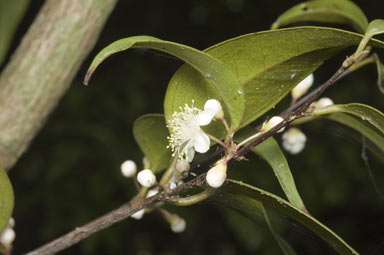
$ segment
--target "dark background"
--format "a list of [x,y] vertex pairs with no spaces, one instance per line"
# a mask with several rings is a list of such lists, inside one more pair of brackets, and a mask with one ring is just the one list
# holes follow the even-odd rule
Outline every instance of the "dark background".
[[[120,164],[127,159],[133,159],[140,165],[142,155],[133,138],[131,129],[134,119],[146,113],[162,113],[162,102],[169,79],[182,63],[178,60],[156,52],[131,50],[111,57],[97,70],[88,87],[81,85],[86,69],[97,52],[115,40],[134,35],[149,35],[203,49],[227,39],[251,32],[266,30],[282,12],[300,1],[211,0],[175,1],[148,0],[144,1],[119,1],[103,31],[95,48],[79,72],[71,87],[30,147],[10,173],[10,177],[15,189],[15,212],[17,238],[14,250],[15,254],[26,252],[59,236],[119,206],[134,195],[133,183],[120,175]],[[287,155],[298,188],[310,212],[337,233],[362,254],[384,254],[384,210],[382,193],[384,179],[383,166],[373,154],[369,154],[370,169],[366,167],[360,155],[362,148],[360,136],[330,122],[320,121],[303,126],[303,131],[307,134],[308,143],[303,153],[296,156]],[[246,218],[225,208],[206,203],[187,208],[167,207],[170,211],[178,213],[187,220],[187,230],[181,234],[173,234],[166,222],[156,213],[148,214],[140,221],[129,219],[102,232],[59,254],[282,254],[269,231]],[[357,102],[368,103],[384,111],[384,101],[376,86],[376,66],[369,66],[341,81],[339,85],[329,90],[327,94],[337,103]],[[271,169],[257,157],[249,155],[250,161],[231,165],[230,177],[239,179],[282,196],[282,192]],[[299,254],[328,254],[328,249],[314,235],[280,215],[272,213],[274,221],[289,222],[289,227],[282,230],[282,234],[298,248]],[[328,79],[349,52],[345,52],[327,63],[316,72],[315,86]],[[43,3],[37,0],[32,2],[14,41],[13,51]],[[361,1],[356,1],[366,13],[369,19],[383,18],[383,4],[379,1]],[[380,191],[375,190],[370,172]]]

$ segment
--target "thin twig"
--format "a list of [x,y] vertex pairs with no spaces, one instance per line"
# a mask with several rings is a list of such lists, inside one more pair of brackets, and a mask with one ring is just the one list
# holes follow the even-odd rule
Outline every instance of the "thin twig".
[[280,115],[284,120],[274,127],[268,131],[263,133],[252,142],[239,150],[238,150],[233,159],[241,159],[249,150],[275,134],[277,131],[286,126],[291,122],[296,119],[304,116],[307,110],[313,102],[319,98],[324,92],[327,89],[334,84],[339,80],[351,72],[348,68],[355,62],[348,61],[348,58],[342,65],[329,80],[328,80],[317,89],[302,99],[298,101],[280,114]]
[[173,190],[166,190],[153,197],[146,199],[142,199],[141,197],[137,196],[129,202],[124,204],[120,207],[90,222],[83,226],[75,228],[74,230],[42,246],[32,251],[25,254],[26,255],[51,255],[61,251],[72,246],[94,234],[124,220],[136,212],[142,209],[156,206],[165,202],[172,201],[182,193],[196,186],[201,186],[205,184],[205,173],[192,180],[177,187]]

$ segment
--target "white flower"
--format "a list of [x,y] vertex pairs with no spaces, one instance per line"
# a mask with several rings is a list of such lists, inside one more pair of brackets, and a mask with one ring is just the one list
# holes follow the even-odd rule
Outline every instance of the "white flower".
[[1,233],[0,237],[0,241],[4,246],[8,248],[11,247],[12,244],[15,239],[16,235],[14,230],[12,228],[8,227],[6,227]]
[[304,149],[307,139],[305,135],[300,129],[296,128],[291,128],[285,132],[282,136],[282,144],[283,148],[292,154],[297,154],[301,152]]
[[321,98],[317,101],[315,102],[314,107],[317,108],[321,108],[332,105],[334,104],[332,100],[330,98],[324,97],[322,98]]
[[130,160],[127,160],[123,162],[121,166],[121,171],[124,176],[129,178],[135,175],[137,170],[137,167],[134,161]]
[[216,188],[220,187],[225,182],[227,174],[226,175],[227,169],[227,165],[225,161],[223,160],[221,160],[217,162],[215,166],[208,171],[206,176],[206,180],[209,186]]
[[204,133],[200,126],[209,124],[213,117],[206,119],[199,117],[199,115],[202,111],[194,107],[192,102],[192,108],[185,104],[184,108],[180,107],[180,112],[175,112],[172,117],[169,121],[167,127],[171,128],[171,134],[168,138],[170,144],[169,145],[173,152],[173,156],[178,156],[180,160],[185,160],[191,162],[193,159],[195,152],[204,153],[208,151],[210,146],[210,140],[208,136]]
[[137,180],[141,185],[145,187],[149,187],[153,186],[156,182],[156,177],[152,171],[148,169],[143,169],[145,170],[140,171],[137,176]]
[[175,233],[180,233],[184,231],[186,227],[186,222],[183,218],[179,217],[176,218],[178,219],[173,220],[171,224],[171,230]]
[[137,220],[139,220],[144,216],[145,212],[145,210],[143,209],[141,210],[140,210],[131,215],[131,217]]
[[297,85],[295,87],[291,92],[292,97],[295,101],[296,100],[305,94],[312,85],[314,81],[314,77],[313,74],[311,74],[308,76]]
[[[263,131],[267,131],[271,129],[280,123],[284,120],[282,117],[278,116],[274,116],[266,122],[263,126],[262,129]],[[283,131],[285,129],[283,128],[282,128],[277,131],[279,133]]]

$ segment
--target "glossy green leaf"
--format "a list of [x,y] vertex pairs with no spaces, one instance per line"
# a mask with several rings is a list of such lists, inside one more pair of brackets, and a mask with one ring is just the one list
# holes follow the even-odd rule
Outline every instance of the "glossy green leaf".
[[384,33],[384,20],[380,19],[376,19],[372,21],[371,21],[368,26],[366,33],[372,37],[373,36]]
[[384,114],[376,109],[370,106],[361,104],[347,104],[343,105],[334,105],[323,108],[318,109],[314,111],[311,115],[315,117],[324,117],[332,120],[356,130],[369,139],[373,143],[382,151],[384,152]]
[[135,121],[133,127],[133,131],[134,137],[140,148],[143,152],[148,158],[151,164],[151,170],[156,173],[166,168],[169,164],[171,156],[171,152],[170,149],[167,149],[168,142],[167,137],[169,134],[168,130],[166,126],[164,115],[158,114],[148,114],[140,117]]
[[[241,126],[247,125],[272,108],[285,96],[289,93],[291,89],[328,59],[347,47],[359,45],[362,35],[342,30],[320,27],[297,27],[295,28],[285,29],[261,32],[245,35],[222,42],[207,49],[206,52],[230,66],[239,78],[245,92],[245,109]],[[188,65],[184,65],[173,76],[168,86],[165,101],[165,112],[166,118],[185,103],[185,98],[189,96],[189,102],[193,99],[202,102],[211,97],[215,97],[215,93],[209,89],[203,76]],[[371,40],[370,44],[375,47],[384,48],[384,43],[377,40]],[[207,130],[213,134],[219,133],[219,128]],[[217,126],[221,127],[219,122]]]
[[269,228],[272,234],[279,246],[282,251],[283,251],[284,255],[295,255],[297,254],[290,244],[281,236],[275,228],[274,224],[272,223],[268,214],[264,206],[261,202],[257,203],[257,201],[254,201],[255,207],[259,207]]
[[313,217],[305,213],[285,200],[264,190],[248,185],[238,181],[231,180],[227,180],[225,184],[220,188],[217,191],[211,198],[215,202],[239,211],[252,218],[255,217],[255,213],[259,213],[260,211],[259,203],[261,202],[264,206],[268,206],[273,208],[284,215],[292,218],[306,227],[315,234],[321,238],[333,249],[340,254],[359,254],[352,248],[346,242],[330,229]]
[[364,34],[368,25],[368,21],[365,15],[357,5],[351,1],[347,0],[313,0],[315,1],[310,1],[299,4],[291,8],[279,16],[277,20],[273,23],[272,28],[274,29],[294,23],[299,22],[322,22],[331,23],[348,24],[352,26],[360,33]]
[[360,118],[363,122],[368,123],[372,126],[376,128],[378,132],[380,132],[384,137],[384,114],[378,110],[368,105],[361,104],[355,103],[339,105],[332,105],[327,107],[319,108],[315,109],[311,114],[311,115],[315,116],[333,113],[346,113]]
[[8,224],[8,221],[12,214],[14,203],[14,198],[13,189],[7,174],[5,170],[0,165],[0,232],[2,231],[4,227]]
[[20,22],[24,15],[29,3],[29,0],[12,0],[14,1],[6,0],[0,0],[0,65],[2,64],[7,53],[12,39]]
[[[90,77],[97,67],[108,57],[113,54],[132,48],[148,48],[158,50],[170,54],[179,58],[184,61],[195,70],[203,76],[205,81],[207,81],[208,87],[214,91],[217,99],[223,102],[230,116],[232,130],[235,130],[240,124],[243,115],[244,107],[244,97],[241,84],[235,75],[229,67],[213,57],[203,52],[181,44],[162,40],[148,36],[135,36],[116,41],[105,48],[97,54],[90,66],[84,83],[87,84]],[[192,100],[188,100],[192,95],[182,94],[176,99],[183,102],[179,104],[170,113],[166,110],[166,118],[170,117],[174,111],[178,111],[180,106],[184,106],[185,103],[190,104]],[[196,97],[195,102],[199,105],[204,103]]]
[[260,156],[267,161],[272,168],[284,192],[288,199],[293,205],[302,210],[306,212],[307,211],[296,187],[295,182],[290,169],[287,161],[284,154],[281,150],[279,145],[276,140],[271,137],[252,149],[252,151]]

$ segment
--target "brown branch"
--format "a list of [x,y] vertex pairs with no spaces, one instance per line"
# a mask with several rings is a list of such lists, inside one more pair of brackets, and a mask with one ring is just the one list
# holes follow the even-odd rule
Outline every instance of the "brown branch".
[[279,115],[283,118],[283,121],[266,132],[262,134],[252,142],[242,148],[236,152],[234,159],[240,159],[250,150],[254,147],[267,139],[276,133],[277,131],[286,126],[291,122],[296,119],[305,116],[306,112],[312,103],[320,97],[325,91],[339,80],[344,77],[351,72],[349,68],[351,65],[355,63],[353,56],[346,60],[341,66],[334,74],[334,75],[317,89],[311,93],[288,108]]
[[202,174],[190,181],[179,186],[172,190],[166,190],[153,197],[144,200],[138,196],[134,198],[129,202],[114,210],[90,222],[83,226],[75,228],[74,230],[42,246],[32,251],[25,254],[26,255],[51,255],[70,247],[87,238],[93,234],[105,229],[117,223],[122,221],[141,209],[153,207],[165,202],[171,201],[180,194],[194,187],[202,187],[205,183],[205,174]]
[[71,83],[84,59],[93,47],[109,15],[118,0],[67,0],[63,1],[47,0],[13,56],[0,77],[0,161],[6,169],[11,168],[28,146]]

